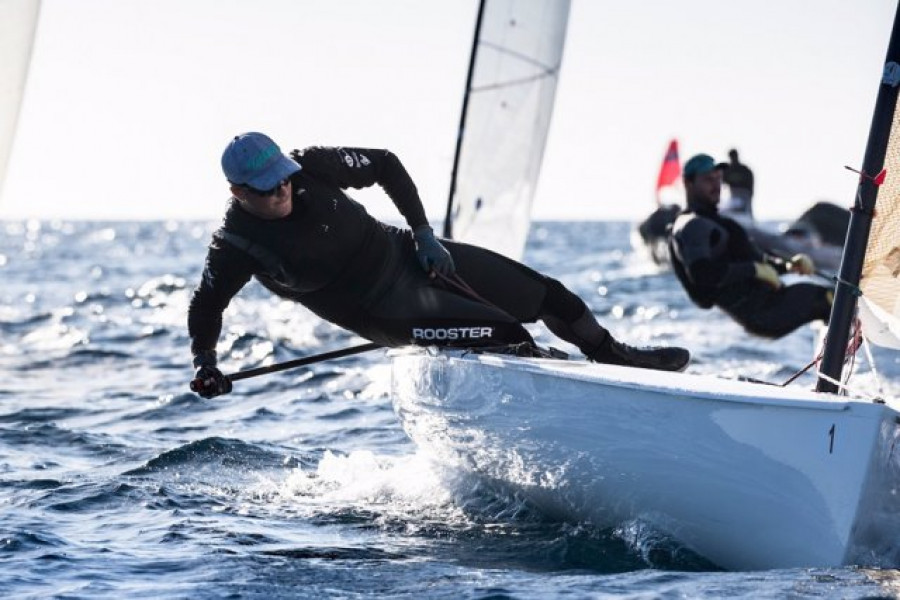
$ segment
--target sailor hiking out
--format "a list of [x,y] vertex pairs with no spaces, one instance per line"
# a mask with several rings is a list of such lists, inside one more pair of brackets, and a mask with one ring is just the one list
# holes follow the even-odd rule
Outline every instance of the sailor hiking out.
[[787,260],[767,255],[753,243],[742,226],[735,221],[720,214],[718,210],[724,165],[716,163],[710,155],[700,154],[688,159],[683,169],[683,178],[688,204],[673,223],[668,242],[674,271],[691,300],[702,308],[719,307],[752,334],[769,338],[779,338],[810,322],[818,320],[827,321],[831,311],[832,291],[828,288],[807,281],[784,286],[779,276],[789,272],[810,276],[815,268],[811,259],[805,254],[798,254]]
[[[534,343],[523,324],[542,320],[551,331],[595,361],[653,369],[682,370],[689,361],[689,352],[680,348],[634,348],[618,342],[598,322],[582,300],[557,281],[503,256],[477,246],[437,239],[429,225],[416,186],[397,157],[387,150],[315,147],[285,155],[271,138],[253,131],[233,137],[222,155],[222,165],[232,196],[221,228],[212,236],[201,280],[192,296],[187,320],[200,394],[209,397],[230,391],[230,382],[217,368],[216,344],[221,331],[223,312],[237,292],[253,277],[276,295],[298,302],[322,318],[383,346],[394,347],[412,344],[471,346]],[[349,188],[364,188],[378,184],[389,196],[410,228],[397,228],[378,221],[343,191]]]

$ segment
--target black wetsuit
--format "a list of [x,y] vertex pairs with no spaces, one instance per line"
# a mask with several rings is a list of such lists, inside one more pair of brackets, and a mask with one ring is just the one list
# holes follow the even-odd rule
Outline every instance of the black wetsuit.
[[752,197],[754,186],[754,177],[752,172],[745,164],[738,162],[728,164],[723,174],[723,182],[728,185],[733,189],[738,189],[743,190]]
[[743,228],[736,222],[719,214],[715,208],[698,203],[689,205],[675,220],[669,240],[673,269],[693,302],[704,309],[717,305],[752,334],[775,339],[787,334],[804,324],[817,320],[827,321],[830,315],[829,288],[810,283],[798,283],[775,290],[755,276],[755,262],[768,262],[781,273],[785,273],[785,265],[783,261],[767,256],[752,242]]
[[287,217],[267,221],[249,214],[233,198],[221,228],[212,237],[201,282],[191,298],[188,319],[193,354],[213,352],[220,333],[223,312],[234,295],[253,277],[275,294],[301,303],[322,318],[388,347],[411,344],[470,345],[530,342],[532,338],[520,323],[544,319],[554,332],[588,352],[590,344],[578,338],[571,326],[588,310],[585,304],[557,281],[487,249],[449,241],[443,242],[453,257],[457,273],[486,303],[448,288],[445,284],[429,278],[418,262],[411,231],[386,225],[371,217],[361,205],[344,194],[343,189],[381,185],[412,229],[428,223],[416,187],[398,159],[387,150],[315,147],[291,154],[302,169],[291,178],[293,210]]
[[728,164],[723,173],[723,182],[729,186],[731,197],[731,210],[752,215],[752,201],[754,189],[754,176],[752,171],[745,165],[739,162],[733,162]]

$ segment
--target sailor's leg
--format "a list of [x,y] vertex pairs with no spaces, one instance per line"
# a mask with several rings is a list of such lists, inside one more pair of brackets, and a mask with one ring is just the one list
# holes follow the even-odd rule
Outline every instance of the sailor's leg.
[[678,371],[682,370],[689,364],[690,354],[685,348],[673,347],[636,348],[615,340],[608,330],[599,324],[584,302],[556,280],[548,278],[548,293],[543,306],[542,319],[550,330],[560,337],[578,346],[587,357],[595,362],[661,370]]
[[689,361],[689,352],[680,348],[664,348],[638,349],[616,342],[606,328],[599,324],[583,300],[555,279],[543,275],[517,262],[481,248],[448,242],[448,247],[453,255],[460,276],[484,298],[525,323],[541,319],[550,331],[560,338],[576,346],[589,358],[598,362],[668,370],[682,370]]
[[782,337],[792,332],[801,326],[814,321],[821,320],[827,322],[830,316],[832,295],[830,288],[810,283],[800,283],[782,287],[778,292],[768,292],[750,295],[746,300],[735,307],[727,310],[748,332],[759,336],[773,339]]

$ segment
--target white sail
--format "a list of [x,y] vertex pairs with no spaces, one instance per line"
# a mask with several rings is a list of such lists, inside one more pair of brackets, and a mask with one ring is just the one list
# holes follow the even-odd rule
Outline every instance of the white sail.
[[37,21],[40,8],[40,0],[0,0],[0,195],[2,189],[15,135],[18,118],[26,82]]
[[458,154],[445,234],[454,239],[478,244],[514,258],[521,258],[529,229],[531,206],[540,169],[551,118],[566,32],[570,0],[484,0],[476,42],[461,130]]
[[884,163],[884,180],[878,188],[875,214],[872,222],[860,284],[863,294],[859,312],[864,336],[871,342],[880,346],[900,349],[900,111],[895,110]]

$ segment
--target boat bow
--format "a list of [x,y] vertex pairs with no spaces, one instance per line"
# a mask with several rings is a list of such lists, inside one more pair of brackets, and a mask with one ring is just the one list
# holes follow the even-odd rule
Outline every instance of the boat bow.
[[[442,461],[474,474],[493,485],[519,493],[550,517],[609,528],[637,519],[648,523],[720,566],[733,569],[758,569],[872,563],[900,533],[900,521],[887,508],[900,480],[893,445],[900,434],[899,415],[886,405],[813,392],[688,374],[654,372],[650,383],[646,371],[577,361],[533,359],[451,351],[410,350],[393,354],[392,392],[395,409],[411,439]],[[876,527],[870,516],[877,511],[881,516]]]

